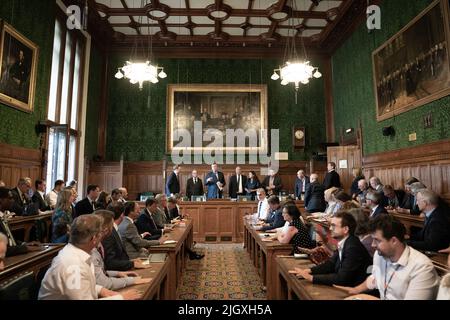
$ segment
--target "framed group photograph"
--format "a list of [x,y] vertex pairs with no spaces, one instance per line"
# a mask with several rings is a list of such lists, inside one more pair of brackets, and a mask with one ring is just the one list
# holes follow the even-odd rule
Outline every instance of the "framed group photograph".
[[[267,85],[247,85],[189,84],[172,84],[168,86],[167,127],[167,139],[166,148],[168,153],[178,149],[188,150],[194,153],[200,153],[205,150],[218,150],[208,146],[212,141],[203,141],[194,143],[194,122],[201,123],[202,135],[209,130],[221,134],[223,139],[223,147],[219,148],[223,151],[252,153],[261,152],[267,149],[267,140],[260,130],[267,129]],[[245,136],[245,146],[239,145],[236,141],[232,148],[226,144],[226,130],[236,130],[241,129],[247,133],[256,133],[256,142]],[[179,129],[183,129],[190,133],[192,139],[189,147],[176,147],[179,141],[175,140],[174,132]]]
[[34,95],[36,79],[36,74],[38,54],[38,46],[21,34],[11,26],[4,21],[0,21],[0,102],[26,112],[32,112],[34,108]]
[[449,18],[449,0],[436,0],[431,4],[419,15],[372,54],[373,62],[374,89],[376,100],[377,121],[381,121],[446,96],[450,93]]

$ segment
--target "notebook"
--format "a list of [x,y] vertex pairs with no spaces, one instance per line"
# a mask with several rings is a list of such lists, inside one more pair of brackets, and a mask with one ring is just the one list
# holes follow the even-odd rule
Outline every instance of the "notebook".
[[151,255],[150,253],[148,259],[150,263],[161,263],[165,262],[167,256],[166,253],[152,253]]

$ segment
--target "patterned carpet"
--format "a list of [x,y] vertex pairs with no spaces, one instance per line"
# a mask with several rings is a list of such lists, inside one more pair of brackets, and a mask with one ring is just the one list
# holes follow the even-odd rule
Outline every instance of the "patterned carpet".
[[177,292],[177,298],[180,300],[217,300],[221,299],[238,300],[244,299],[253,300],[261,300],[266,299],[266,293],[262,289],[262,283],[258,274],[242,244],[197,244],[193,250],[206,256],[201,260],[188,260],[185,272],[182,279],[182,282]]

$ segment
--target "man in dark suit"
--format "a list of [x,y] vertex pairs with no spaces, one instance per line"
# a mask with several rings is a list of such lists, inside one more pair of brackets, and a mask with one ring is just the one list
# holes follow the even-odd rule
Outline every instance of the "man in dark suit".
[[276,175],[275,171],[272,169],[269,170],[269,175],[265,177],[263,181],[262,186],[266,191],[267,195],[278,195],[282,188],[282,184],[280,176]]
[[12,195],[14,201],[11,208],[11,212],[13,212],[19,216],[27,214],[27,207],[31,204],[31,200],[28,193],[31,188],[31,178],[20,178],[18,182],[17,187],[11,190]]
[[310,178],[309,177],[305,175],[304,170],[300,170],[297,172],[297,176],[295,182],[295,195],[296,199],[300,200],[304,199],[304,195],[306,191],[306,189],[310,182]]
[[241,174],[241,169],[238,165],[235,170],[236,174],[231,176],[229,179],[229,194],[230,198],[235,199],[236,199],[238,195],[243,195],[246,193],[245,188],[247,182],[247,178],[246,176]]
[[310,183],[307,188],[305,194],[304,204],[306,209],[308,213],[323,212],[325,211],[326,205],[324,197],[324,193],[325,189],[323,185],[318,182],[318,174],[312,174],[310,178]]
[[278,196],[274,195],[270,196],[268,200],[267,199],[269,206],[269,213],[267,219],[262,220],[266,223],[264,225],[259,227],[255,227],[256,230],[266,231],[271,230],[282,227],[285,223],[285,221],[282,215],[282,208],[280,205],[280,201]]
[[142,265],[142,261],[138,260],[130,260],[118,231],[118,227],[124,218],[124,206],[121,202],[117,204],[107,208],[114,213],[114,227],[110,235],[103,240],[102,243],[104,250],[104,258],[105,266],[106,270],[121,271],[127,271],[133,268],[145,268],[146,266]]
[[423,229],[416,233],[412,234],[408,242],[409,245],[418,250],[437,251],[448,247],[450,243],[450,225],[448,208],[441,205],[439,205],[439,198],[437,194],[430,190],[424,189],[417,192],[417,204],[426,217]]
[[158,239],[163,235],[164,229],[158,228],[152,216],[157,210],[157,204],[155,200],[148,198],[145,203],[145,208],[141,212],[135,223],[138,230],[141,235],[147,233],[149,234],[144,236],[145,239],[150,240]]
[[352,286],[358,285],[367,278],[367,269],[372,263],[372,259],[366,248],[354,234],[356,227],[356,222],[353,216],[349,213],[345,211],[340,211],[332,218],[330,228],[332,232],[332,237],[338,241],[337,249],[331,257],[323,263],[308,269],[295,268],[296,273],[302,276],[307,280],[315,284],[331,285]]
[[373,191],[369,191],[366,196],[366,202],[368,206],[371,210],[371,212],[369,216],[370,219],[373,219],[382,214],[386,214],[388,213],[383,204],[384,195],[382,193]]
[[86,214],[90,214],[94,212],[96,208],[95,207],[95,203],[99,195],[100,190],[98,186],[99,185],[88,185],[87,190],[87,197],[80,201],[75,205],[75,208],[77,216],[83,215]]
[[332,187],[341,188],[341,185],[340,178],[339,174],[335,171],[336,165],[334,162],[329,162],[327,166],[328,171],[325,176],[323,184],[326,190]]
[[181,167],[178,165],[174,165],[173,170],[173,171],[170,175],[167,180],[165,191],[167,196],[173,195],[175,194],[179,194],[180,192],[179,172]]
[[46,186],[46,182],[45,180],[37,179],[35,182],[35,188],[36,190],[32,197],[32,202],[35,203],[40,211],[45,211],[50,210],[50,206],[49,205],[45,199],[46,198],[45,194]]
[[6,256],[12,256],[28,252],[26,244],[19,241],[15,239],[10,229],[8,224],[7,215],[13,204],[13,198],[12,193],[9,189],[4,187],[0,187],[0,233],[3,233],[7,238],[7,247]]
[[204,194],[203,184],[201,179],[199,177],[198,179],[197,171],[193,169],[192,173],[192,177],[187,180],[186,189],[186,195],[188,198],[190,201],[192,196],[200,196]]
[[211,166],[212,171],[211,171],[206,175],[205,179],[205,183],[207,187],[207,199],[218,199],[222,198],[223,190],[226,184],[224,176],[222,172],[218,171],[218,166],[215,162]]

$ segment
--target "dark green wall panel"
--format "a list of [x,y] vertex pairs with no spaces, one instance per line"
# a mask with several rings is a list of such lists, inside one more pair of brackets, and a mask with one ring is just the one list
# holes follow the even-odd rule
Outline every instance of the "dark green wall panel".
[[[281,86],[279,81],[269,80],[274,67],[278,66],[279,61],[272,60],[192,59],[166,59],[158,61],[159,65],[164,67],[169,77],[152,86],[144,85],[144,89],[140,91],[137,85],[132,85],[126,80],[118,80],[113,77],[119,67],[123,65],[126,57],[115,55],[111,60],[107,141],[107,160],[119,160],[122,154],[127,161],[152,161],[161,160],[165,153],[166,121],[166,96],[167,84],[186,83],[227,84],[268,84],[268,110],[269,128],[280,129],[280,151],[290,152],[290,160],[305,160],[315,149],[311,147],[326,140],[323,81],[314,79],[309,85],[300,88],[297,105],[294,99],[294,90],[292,86]],[[305,152],[292,151],[291,132],[293,125],[305,126],[308,130],[307,145]]]
[[0,18],[4,20],[29,39],[39,46],[39,56],[37,70],[37,76],[34,105],[34,111],[30,114],[26,113],[0,103],[0,142],[35,149],[39,148],[39,138],[35,132],[35,125],[41,120],[46,119],[49,88],[49,82],[51,70],[52,51],[55,17],[55,1],[51,0],[14,0],[1,0],[0,9]]
[[[365,155],[417,145],[450,138],[450,97],[446,97],[384,121],[376,122],[376,116],[372,64],[372,52],[384,43],[408,23],[432,2],[428,0],[384,0],[381,6],[381,14],[382,22],[381,29],[368,34],[365,24],[361,25],[356,31],[333,56],[333,83],[334,111],[336,135],[338,138],[341,128],[357,127],[359,118],[361,120],[363,131],[364,151]],[[432,111],[434,128],[423,129],[423,116]],[[382,127],[395,126],[396,136],[391,138],[382,136]],[[417,132],[417,141],[408,142],[408,134]]]

